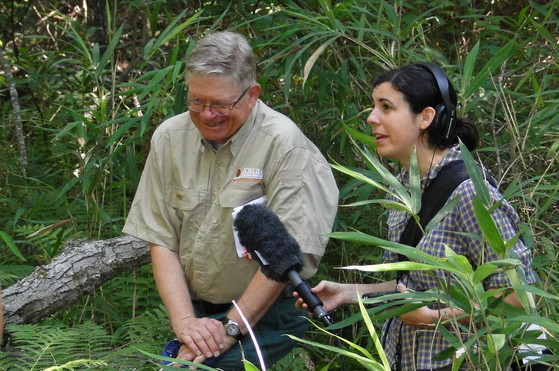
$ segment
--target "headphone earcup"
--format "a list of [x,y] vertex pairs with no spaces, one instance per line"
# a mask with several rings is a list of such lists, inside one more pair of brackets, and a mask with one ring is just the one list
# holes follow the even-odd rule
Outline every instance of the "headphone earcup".
[[434,63],[427,62],[425,63],[420,63],[423,67],[427,69],[434,77],[438,86],[443,102],[439,103],[435,108],[436,114],[434,119],[435,129],[438,134],[439,132],[442,138],[449,139],[453,131],[457,121],[456,104],[456,100],[453,101],[450,96],[450,83],[445,73],[441,70],[439,66]]
[[447,131],[448,122],[448,118],[446,106],[442,103],[439,103],[435,108],[436,113],[434,119],[434,124],[437,126],[435,127],[437,132],[444,136]]

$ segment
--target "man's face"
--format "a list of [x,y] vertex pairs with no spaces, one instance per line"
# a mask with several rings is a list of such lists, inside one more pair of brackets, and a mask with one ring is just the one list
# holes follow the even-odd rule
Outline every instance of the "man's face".
[[[202,75],[190,74],[188,77],[188,101],[200,103],[206,107],[201,108],[203,112],[196,112],[191,109],[189,111],[192,120],[204,139],[214,141],[217,143],[222,144],[228,141],[246,121],[259,96],[260,88],[259,84],[253,84],[244,94],[235,81],[215,75]],[[234,105],[231,110],[226,109],[227,115],[220,115],[212,111],[208,106],[213,105]]]

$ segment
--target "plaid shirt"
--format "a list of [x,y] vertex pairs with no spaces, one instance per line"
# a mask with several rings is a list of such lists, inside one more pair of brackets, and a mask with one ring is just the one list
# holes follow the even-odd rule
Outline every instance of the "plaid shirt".
[[[473,199],[475,192],[473,182],[468,179],[458,186],[449,198],[450,200],[460,194],[461,198],[455,207],[418,243],[417,248],[434,256],[443,257],[445,244],[457,253],[466,257],[474,267],[497,259],[497,255],[482,241],[466,236],[462,232],[481,236],[482,234],[474,214]],[[397,317],[386,322],[383,328],[384,348],[393,370],[416,370],[438,368],[451,364],[453,360],[431,361],[432,356],[448,348],[449,344],[438,332],[407,325]],[[504,201],[491,215],[505,240],[512,238],[517,232],[517,225],[520,219],[514,209],[508,202]],[[424,291],[438,287],[439,278],[429,271],[408,271],[402,282],[411,290]],[[399,241],[409,217],[406,212],[390,209],[388,218],[389,240]],[[534,283],[536,279],[531,268],[531,251],[519,240],[512,249],[524,266],[528,283]],[[445,157],[428,172],[422,180],[423,190],[443,166],[450,162],[462,158],[459,149],[455,146],[449,150]],[[485,289],[509,286],[507,275],[501,272],[490,276],[483,282]],[[398,260],[397,253],[386,251],[384,256],[385,262],[394,262]],[[503,198],[497,189],[489,185],[492,200],[497,201]],[[404,169],[400,176],[401,183],[409,187],[409,173]],[[401,356],[400,368],[396,367]],[[442,278],[442,272],[438,272],[438,276]]]

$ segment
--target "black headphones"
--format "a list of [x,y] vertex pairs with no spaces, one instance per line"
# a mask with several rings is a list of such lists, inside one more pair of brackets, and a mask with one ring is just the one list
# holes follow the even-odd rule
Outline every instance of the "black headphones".
[[435,108],[436,114],[434,119],[434,123],[436,126],[438,132],[444,133],[444,138],[448,139],[453,131],[455,126],[457,117],[456,110],[456,105],[452,103],[449,92],[449,82],[445,73],[437,64],[429,62],[419,63],[419,64],[425,67],[434,76],[440,91],[442,97],[443,103],[438,104]]

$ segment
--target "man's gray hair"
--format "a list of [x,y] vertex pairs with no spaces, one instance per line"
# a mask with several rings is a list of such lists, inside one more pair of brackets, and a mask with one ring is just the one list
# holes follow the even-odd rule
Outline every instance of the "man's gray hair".
[[225,78],[230,78],[237,82],[241,89],[246,89],[252,84],[256,82],[256,63],[254,53],[247,39],[243,35],[233,32],[226,31],[211,33],[199,40],[196,46],[188,59],[186,66],[187,74],[204,75],[219,75]]

